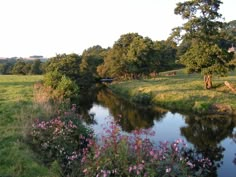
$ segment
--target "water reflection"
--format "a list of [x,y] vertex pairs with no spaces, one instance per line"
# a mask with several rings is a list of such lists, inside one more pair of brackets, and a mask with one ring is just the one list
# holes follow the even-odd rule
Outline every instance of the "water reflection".
[[[131,132],[132,130],[144,128],[151,128],[157,132],[157,136],[154,137],[157,142],[160,140],[168,140],[172,141],[177,136],[182,136],[190,145],[194,147],[194,151],[199,152],[205,157],[207,157],[214,162],[214,168],[212,169],[212,176],[216,176],[223,177],[223,176],[232,177],[236,174],[236,122],[236,118],[234,117],[215,116],[207,117],[192,115],[181,116],[181,118],[175,119],[168,117],[173,114],[164,109],[158,108],[145,108],[130,103],[118,97],[109,91],[103,88],[101,89],[97,89],[93,88],[92,92],[88,92],[80,99],[80,111],[88,124],[94,124],[102,118],[102,111],[106,112],[103,118],[108,116],[107,112],[117,121],[124,132]],[[95,118],[98,110],[99,110],[100,118]],[[184,121],[184,124],[180,123],[180,119]],[[95,112],[92,115],[91,110]]]
[[83,117],[84,121],[89,124],[93,124],[97,122],[94,119],[94,115],[89,113],[89,111],[93,106],[93,104],[97,102],[97,95],[99,91],[99,90],[103,89],[99,86],[95,86],[93,87],[92,87],[88,90],[83,90],[78,101],[79,103],[79,112]]
[[[236,128],[233,134],[233,140],[236,145]],[[236,149],[235,151],[235,157],[233,161],[234,165],[236,165]]]
[[194,147],[196,151],[202,153],[203,157],[208,157],[214,164],[218,168],[223,162],[225,148],[220,144],[221,141],[228,137],[232,135],[234,124],[231,117],[227,117],[217,116],[212,117],[186,116],[185,121],[187,125],[186,127],[182,127],[181,130],[182,135],[184,135],[188,142],[189,142],[194,145]]
[[97,95],[97,99],[101,105],[105,107],[109,107],[110,114],[113,116],[117,123],[118,121],[123,131],[130,132],[137,129],[143,129],[152,127],[154,124],[154,119],[156,120],[160,120],[163,118],[167,111],[163,109],[158,110],[160,111],[155,111],[149,108],[141,107],[130,103],[122,99],[117,99],[117,97],[108,90],[103,89],[99,91]]

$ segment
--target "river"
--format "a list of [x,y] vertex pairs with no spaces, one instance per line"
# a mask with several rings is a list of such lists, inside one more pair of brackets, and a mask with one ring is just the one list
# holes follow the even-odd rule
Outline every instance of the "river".
[[212,176],[221,177],[236,177],[236,117],[229,117],[216,115],[210,116],[201,116],[185,114],[182,114],[161,108],[157,107],[143,107],[132,104],[114,94],[110,90],[104,89],[95,89],[83,95],[80,101],[81,106],[80,110],[87,124],[92,127],[96,135],[100,136],[103,132],[103,128],[108,120],[114,120],[118,121],[123,133],[127,134],[131,134],[133,130],[140,129],[150,129],[155,131],[155,135],[149,138],[157,144],[161,141],[173,141],[180,138],[187,142],[188,146],[189,147],[201,152],[214,162],[216,169],[212,172]]

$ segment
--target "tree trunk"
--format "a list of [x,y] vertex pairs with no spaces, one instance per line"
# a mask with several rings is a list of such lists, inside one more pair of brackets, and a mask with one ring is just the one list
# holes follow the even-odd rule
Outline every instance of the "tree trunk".
[[224,83],[229,89],[235,93],[236,93],[236,89],[232,86],[234,85],[232,85],[227,81],[224,82]]
[[212,75],[204,75],[204,83],[205,89],[211,89],[212,87]]

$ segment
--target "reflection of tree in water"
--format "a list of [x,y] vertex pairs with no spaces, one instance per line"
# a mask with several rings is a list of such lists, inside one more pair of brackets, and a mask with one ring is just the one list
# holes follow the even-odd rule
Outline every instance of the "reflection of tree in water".
[[[186,136],[187,141],[193,144],[196,149],[196,151],[202,153],[203,156],[208,158],[213,161],[215,166],[218,166],[223,158],[223,153],[224,149],[219,143],[224,139],[229,136],[232,136],[232,132],[234,127],[234,124],[231,117],[217,117],[211,118],[192,116],[187,116],[185,120],[185,122],[189,125],[186,127],[182,127],[181,130],[182,135]],[[216,167],[215,169],[214,176],[218,176],[216,174]]]
[[95,87],[91,87],[90,89],[84,90],[81,91],[80,97],[78,103],[79,101],[79,115],[80,113],[83,117],[83,119],[86,123],[91,124],[95,123],[93,116],[95,115],[90,114],[89,111],[93,106],[93,103],[97,101],[96,99],[98,91],[101,88],[93,86]]
[[[234,132],[233,133],[233,137],[232,138],[235,143],[236,143],[236,131]],[[235,156],[233,162],[236,166],[236,153],[233,155]]]
[[102,91],[101,89],[97,95],[97,99],[100,103],[101,104],[109,108],[110,112],[113,116],[116,121],[120,124],[123,130],[129,132],[135,129],[148,128],[152,127],[154,124],[153,120],[156,119],[161,119],[167,111],[157,112],[147,108],[139,107],[136,105],[129,103],[129,102],[117,97],[108,90],[103,89]]

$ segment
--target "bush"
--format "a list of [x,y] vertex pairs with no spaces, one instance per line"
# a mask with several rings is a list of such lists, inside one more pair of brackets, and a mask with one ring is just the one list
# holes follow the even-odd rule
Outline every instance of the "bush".
[[48,72],[44,77],[44,84],[47,88],[48,86],[51,87],[53,90],[52,97],[63,98],[67,98],[78,97],[79,93],[79,86],[73,81],[68,77],[56,71],[51,71],[53,72]]
[[61,79],[63,75],[57,71],[53,71],[46,73],[44,76],[44,82],[45,86],[50,86],[51,88],[56,89],[57,86]]
[[57,92],[58,90],[59,95],[62,95],[64,99],[65,98],[78,97],[79,93],[79,88],[77,84],[73,81],[64,75],[63,75],[56,88]]
[[45,163],[50,165],[58,161],[62,169],[64,174],[68,174],[71,173],[74,164],[72,162],[76,159],[82,159],[82,151],[87,145],[86,139],[91,136],[92,131],[83,125],[81,120],[75,112],[76,107],[77,106],[73,105],[72,110],[62,113],[58,114],[58,116],[52,119],[48,120],[40,120],[36,119],[32,126],[32,130],[30,132],[29,137],[29,141],[34,150],[36,150],[40,155]]

